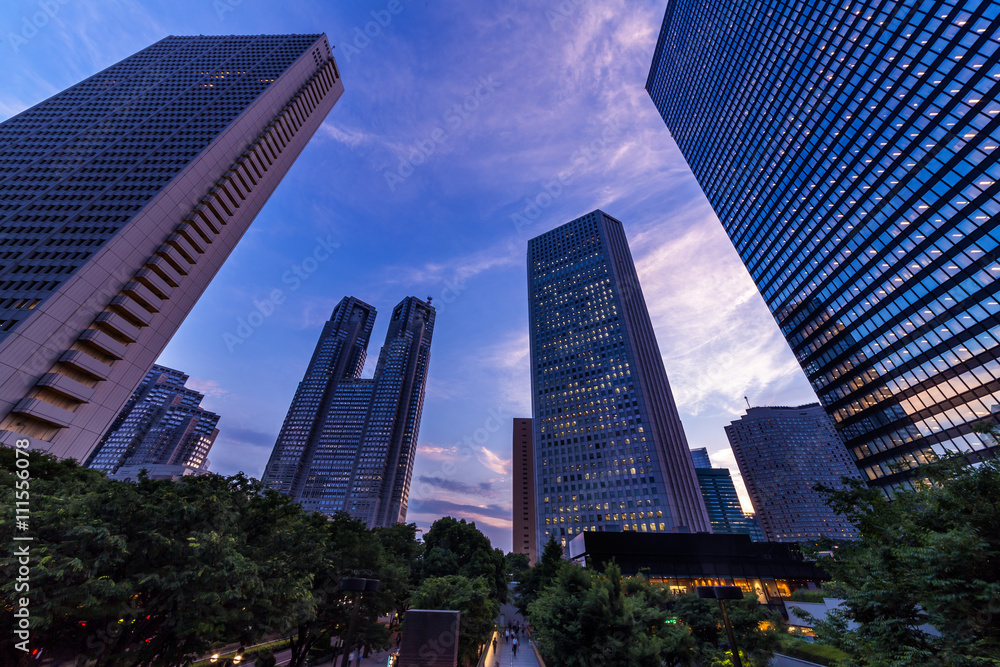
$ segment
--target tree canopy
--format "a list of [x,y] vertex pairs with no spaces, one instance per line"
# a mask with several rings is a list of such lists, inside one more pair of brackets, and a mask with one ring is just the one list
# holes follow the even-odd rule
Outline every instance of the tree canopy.
[[553,580],[540,591],[536,600],[528,605],[529,619],[535,629],[535,640],[547,664],[557,667],[588,667],[595,665],[629,667],[657,667],[664,665],[676,666],[693,664],[693,641],[686,627],[666,621],[671,617],[665,605],[667,594],[641,577],[624,581],[617,566],[611,563],[602,574],[564,563],[558,570]]
[[[304,512],[293,502],[243,475],[187,477],[177,482],[140,478],[136,484],[109,480],[101,473],[33,452],[29,454],[30,486],[30,646],[43,648],[46,658],[88,658],[100,666],[182,665],[216,645],[233,642],[251,643],[270,632],[294,635],[301,644],[309,644],[318,627],[342,624],[344,596],[338,590],[340,577],[361,573],[378,578],[383,559],[380,543],[359,522]],[[1,592],[4,608],[11,612],[25,592],[16,589],[17,557],[11,545],[0,554]],[[394,592],[388,589],[368,602],[359,634],[369,644],[384,644],[388,637],[374,621],[377,606],[387,606]],[[0,447],[0,498],[12,507],[17,477],[14,450]],[[25,656],[13,646],[13,625],[0,637],[0,663],[15,664]],[[14,533],[13,516],[5,515],[1,524],[8,534]],[[292,663],[300,665],[308,645]],[[12,613],[5,614],[3,624],[13,623]]]
[[456,574],[472,579],[483,578],[491,599],[504,603],[507,598],[507,580],[504,553],[499,549],[493,548],[488,538],[476,528],[475,523],[448,517],[444,517],[434,522],[423,538],[424,550],[421,571],[422,578],[441,577]]
[[895,491],[891,500],[881,492],[854,480],[841,490],[821,489],[832,508],[852,521],[859,529],[859,539],[837,546],[835,558],[823,558],[821,563],[835,578],[824,590],[846,602],[816,627],[823,638],[850,655],[854,665],[1000,665],[1000,461],[990,460],[972,466],[958,455],[920,469],[924,477],[915,482],[913,490]]

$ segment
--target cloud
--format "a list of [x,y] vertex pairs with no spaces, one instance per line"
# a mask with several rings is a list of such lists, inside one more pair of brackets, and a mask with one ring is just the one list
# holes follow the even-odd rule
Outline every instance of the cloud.
[[408,504],[408,516],[412,514],[427,515],[438,517],[450,516],[461,518],[483,521],[495,526],[510,526],[512,522],[512,507],[497,504],[483,505],[461,504],[443,500],[429,499],[419,499]]
[[276,435],[247,428],[225,426],[220,420],[220,432],[208,456],[211,462],[210,470],[221,475],[229,475],[241,472],[260,479],[276,439]]
[[523,262],[523,250],[506,238],[500,242],[481,250],[444,261],[429,262],[416,266],[405,265],[393,267],[386,272],[386,283],[396,284],[428,286],[448,281],[453,289],[464,290],[465,281],[497,268],[507,268]]
[[504,459],[492,451],[484,447],[480,447],[477,456],[480,463],[490,470],[498,474],[505,475],[510,474],[512,459]]
[[224,432],[226,439],[233,442],[254,447],[266,447],[269,451],[273,446],[276,439],[276,434],[257,431],[252,429],[237,427],[231,427],[227,426]]
[[[637,270],[678,407],[694,416],[711,408],[735,415],[742,411],[743,396],[770,393],[779,387],[801,378],[802,372],[749,276],[711,210],[695,206],[674,215],[689,220],[687,230],[678,237],[663,239],[662,230],[651,228],[639,234],[633,242],[633,251],[638,255]],[[669,221],[665,224],[675,228],[676,222]]]
[[210,398],[222,398],[226,396],[230,393],[228,389],[223,388],[216,380],[203,380],[199,378],[190,377],[186,384],[187,387],[199,392]]
[[458,453],[458,446],[442,446],[430,444],[418,444],[416,455],[423,459],[428,459],[442,461],[451,461]]
[[418,483],[427,484],[444,490],[469,496],[478,496],[491,498],[503,495],[504,492],[494,487],[492,481],[484,481],[474,485],[459,481],[442,478],[431,475],[420,475],[417,479]]

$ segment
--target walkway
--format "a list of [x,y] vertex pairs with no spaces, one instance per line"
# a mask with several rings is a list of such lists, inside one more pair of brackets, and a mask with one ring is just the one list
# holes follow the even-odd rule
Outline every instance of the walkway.
[[[516,657],[513,655],[512,640],[504,642],[501,631],[497,647],[497,655],[492,664],[485,665],[485,667],[541,667],[526,633],[522,632],[518,638],[519,644]],[[501,608],[501,615],[497,620],[498,624],[505,623],[512,625],[516,623],[523,627],[528,625],[515,607],[509,604],[504,604]]]
[[485,667],[541,667],[530,644],[528,639],[523,634],[520,638],[516,658],[513,654],[511,643],[506,643],[501,640],[498,644],[498,656],[495,665],[488,665]]

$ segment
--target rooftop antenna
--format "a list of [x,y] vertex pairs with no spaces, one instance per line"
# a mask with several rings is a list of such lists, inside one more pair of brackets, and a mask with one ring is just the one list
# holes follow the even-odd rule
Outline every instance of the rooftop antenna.
[[744,396],[744,398],[747,404],[748,408],[748,410],[751,409],[751,406],[747,396]]

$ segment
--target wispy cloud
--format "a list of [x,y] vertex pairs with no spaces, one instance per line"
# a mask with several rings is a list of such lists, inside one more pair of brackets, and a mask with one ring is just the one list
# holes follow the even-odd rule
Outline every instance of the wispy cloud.
[[481,464],[490,470],[498,474],[505,475],[510,475],[512,459],[505,459],[486,447],[480,447],[477,454],[477,458]]
[[192,377],[187,381],[186,386],[199,392],[210,398],[221,398],[230,394],[229,390],[220,385],[219,381],[213,380],[206,380],[194,377]]
[[504,494],[501,490],[496,488],[492,481],[484,481],[477,484],[470,484],[456,480],[438,478],[431,475],[422,475],[417,478],[418,483],[422,483],[448,491],[474,497],[483,497],[492,498]]
[[484,522],[494,526],[510,527],[512,523],[511,518],[511,507],[507,505],[490,504],[486,505],[465,505],[446,501],[430,499],[419,499],[410,503],[408,509],[408,515],[419,515],[439,517],[450,516]]
[[708,408],[720,409],[734,416],[742,411],[743,396],[761,394],[801,376],[801,369],[791,353],[751,280],[716,219],[707,208],[685,210],[681,214],[689,217],[688,229],[681,236],[665,239],[653,229],[638,235],[632,244],[638,255],[637,269],[677,403],[681,410],[695,415]]

